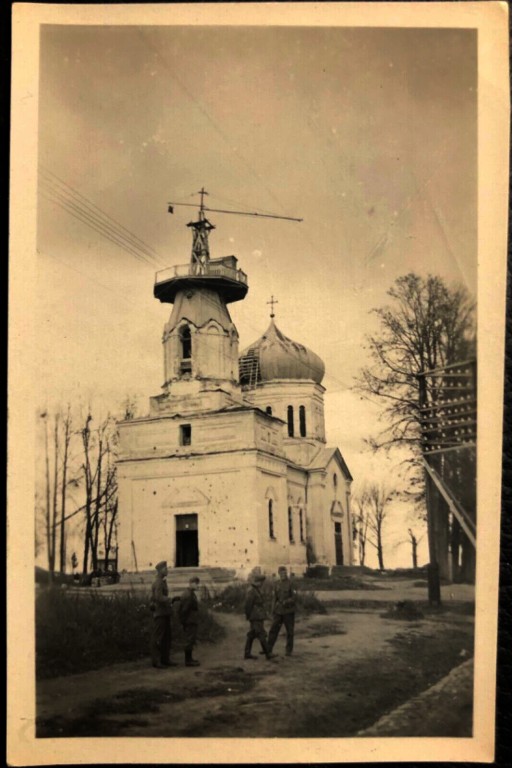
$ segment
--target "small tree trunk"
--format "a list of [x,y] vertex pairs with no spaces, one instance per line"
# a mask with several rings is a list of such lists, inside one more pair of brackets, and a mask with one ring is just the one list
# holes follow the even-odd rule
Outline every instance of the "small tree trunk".
[[416,538],[412,532],[411,533],[412,556],[412,565],[415,570],[418,566],[418,561],[417,552],[418,542]]
[[363,566],[365,565],[365,561],[366,545],[365,539],[364,539],[361,534],[359,546],[359,555],[360,565]]
[[59,434],[59,414],[57,413],[54,419],[54,472],[52,502],[51,538],[52,542],[51,551],[52,551],[51,566],[50,571],[53,577],[55,570],[56,548],[57,505],[58,493],[58,478]]
[[47,415],[45,418],[45,463],[46,485],[46,507],[45,512],[46,534],[47,555],[49,575],[50,581],[52,578],[52,556],[51,521],[51,502],[50,475],[49,456],[48,431]]
[[65,573],[66,569],[66,540],[65,521],[67,478],[67,474],[71,427],[70,406],[68,405],[64,426],[64,450],[62,472],[61,506],[60,523],[60,569],[61,573]]

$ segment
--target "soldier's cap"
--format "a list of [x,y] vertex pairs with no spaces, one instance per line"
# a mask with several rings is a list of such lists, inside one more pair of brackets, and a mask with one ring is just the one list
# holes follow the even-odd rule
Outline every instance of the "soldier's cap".
[[167,561],[160,561],[160,562],[156,564],[155,569],[158,571],[163,570],[161,569],[167,568]]
[[192,583],[199,584],[200,582],[200,581],[199,577],[195,576],[189,579],[189,583],[192,584]]
[[287,568],[284,566],[279,566],[278,571],[278,573],[287,573]]

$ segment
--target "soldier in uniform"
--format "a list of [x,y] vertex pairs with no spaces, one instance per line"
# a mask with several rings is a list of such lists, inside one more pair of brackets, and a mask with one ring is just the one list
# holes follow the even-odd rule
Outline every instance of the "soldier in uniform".
[[296,593],[289,579],[286,567],[280,566],[278,570],[279,579],[275,584],[273,590],[272,609],[273,621],[269,633],[269,638],[268,643],[270,651],[272,651],[283,623],[284,623],[286,631],[286,655],[291,656],[293,649],[296,600]]
[[245,605],[245,612],[246,618],[250,623],[250,628],[246,639],[244,659],[254,659],[258,658],[251,653],[253,641],[258,638],[263,652],[267,659],[274,658],[267,643],[267,635],[264,626],[264,622],[266,615],[263,598],[260,587],[266,577],[262,575],[255,575],[252,580],[250,586]]
[[193,648],[196,643],[199,619],[198,602],[196,594],[196,590],[199,586],[200,580],[198,577],[192,577],[189,581],[189,586],[181,595],[179,606],[179,615],[183,627],[185,638],[185,666],[199,666],[200,662],[193,658]]
[[152,585],[152,591],[151,608],[153,612],[153,623],[151,637],[151,657],[153,666],[160,669],[172,666],[178,666],[170,658],[171,630],[171,619],[172,609],[166,579],[168,570],[166,561],[161,561],[156,566],[157,575]]

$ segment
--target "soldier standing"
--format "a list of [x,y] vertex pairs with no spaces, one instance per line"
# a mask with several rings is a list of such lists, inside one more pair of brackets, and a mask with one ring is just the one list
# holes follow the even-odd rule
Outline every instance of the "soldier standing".
[[198,577],[192,577],[189,581],[189,587],[182,593],[179,605],[179,615],[183,627],[185,638],[185,666],[199,666],[200,662],[193,658],[193,649],[197,639],[197,635],[199,618],[199,607],[196,594],[196,590],[199,586],[200,580]]
[[166,579],[168,573],[167,562],[162,560],[156,566],[157,575],[152,585],[152,593],[151,606],[153,613],[153,623],[151,637],[151,657],[153,666],[160,669],[172,666],[177,666],[175,662],[170,660],[171,628],[171,617],[172,611]]
[[274,658],[267,643],[267,635],[264,626],[264,621],[266,617],[266,613],[260,586],[265,581],[265,576],[261,575],[255,575],[251,582],[245,605],[245,612],[246,618],[250,623],[250,628],[246,639],[244,659],[257,659],[251,653],[253,641],[257,639],[259,640],[263,651],[267,659]]
[[289,579],[286,567],[280,566],[278,570],[279,580],[274,584],[272,606],[273,621],[270,630],[268,643],[270,651],[272,651],[283,623],[284,623],[286,631],[286,655],[291,656],[293,649],[296,600],[296,593]]

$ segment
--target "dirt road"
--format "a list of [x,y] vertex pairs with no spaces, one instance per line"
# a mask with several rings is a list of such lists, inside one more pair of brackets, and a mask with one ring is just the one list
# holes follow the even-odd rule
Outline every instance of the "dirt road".
[[[469,683],[458,687],[460,698],[452,690],[446,702],[452,716],[428,724],[428,710],[417,697],[439,682],[451,671],[472,657],[473,618],[459,601],[439,613],[432,612],[417,620],[405,622],[383,617],[383,609],[367,593],[368,607],[340,602],[338,595],[321,595],[332,602],[328,614],[297,618],[295,655],[284,657],[284,637],[279,638],[275,650],[279,657],[268,662],[262,654],[254,661],[242,659],[247,624],[240,615],[218,614],[217,618],[226,628],[226,637],[220,643],[202,645],[196,650],[202,666],[185,669],[181,656],[176,658],[181,666],[164,670],[151,669],[148,662],[125,663],[87,673],[37,682],[38,736],[121,736],[314,737],[359,736],[379,722],[379,735],[469,736],[471,732],[471,671],[464,673]],[[386,717],[411,700],[416,701],[412,713],[390,719],[386,726]],[[443,706],[441,685],[437,709]]]

